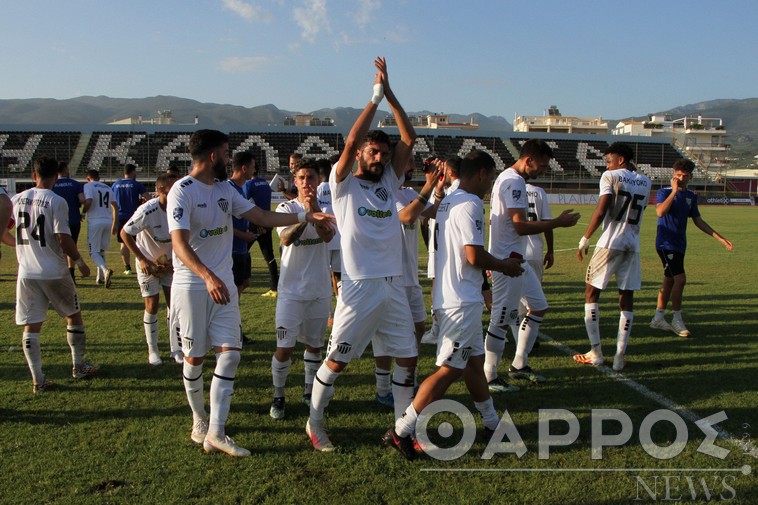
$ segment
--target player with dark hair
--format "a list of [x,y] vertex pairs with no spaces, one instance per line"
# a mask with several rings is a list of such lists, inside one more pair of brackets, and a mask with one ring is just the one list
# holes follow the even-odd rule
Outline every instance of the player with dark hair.
[[[169,314],[170,310],[171,285],[173,276],[171,238],[168,228],[168,220],[166,212],[168,193],[178,177],[172,173],[164,172],[157,177],[155,188],[158,197],[150,200],[138,207],[130,219],[122,228],[120,233],[122,241],[135,256],[136,261],[137,279],[145,305],[143,320],[145,335],[148,348],[148,360],[151,365],[156,366],[162,364],[158,348],[158,325],[159,293],[163,290]],[[171,356],[178,362],[182,362],[180,345],[173,332],[170,314],[168,328]]]
[[82,187],[85,199],[81,213],[88,215],[87,237],[89,254],[97,268],[96,283],[103,284],[110,289],[112,280],[113,270],[107,267],[106,254],[110,244],[110,236],[116,234],[119,227],[118,214],[118,206],[112,189],[100,181],[99,173],[95,168],[87,171],[87,183]]
[[128,247],[123,243],[120,232],[124,224],[128,222],[141,202],[146,201],[151,197],[145,186],[136,180],[137,172],[135,164],[126,164],[124,170],[124,177],[114,182],[111,186],[119,209],[118,214],[118,227],[116,231],[117,240],[120,244],[119,248],[124,266],[124,275],[133,275],[130,262],[130,252]]
[[[689,159],[680,159],[673,165],[673,175],[670,186],[660,189],[657,194],[656,213],[658,217],[656,244],[656,249],[664,267],[664,277],[658,296],[656,313],[650,324],[651,328],[672,331],[680,337],[690,337],[690,332],[685,325],[681,313],[682,298],[686,280],[684,265],[684,258],[687,244],[686,233],[688,218],[692,218],[694,224],[706,234],[718,240],[730,252],[733,248],[732,243],[714,230],[700,215],[696,194],[687,187],[696,165]],[[671,300],[673,315],[670,325],[665,319],[665,313],[669,300]]]
[[483,298],[481,289],[482,269],[497,271],[509,276],[522,275],[523,260],[514,258],[498,259],[484,249],[484,208],[482,199],[490,189],[495,175],[495,162],[486,152],[473,150],[463,159],[460,169],[460,186],[441,201],[437,210],[433,245],[437,251],[433,305],[439,326],[439,340],[437,345],[436,362],[438,369],[422,383],[412,403],[384,436],[385,443],[401,452],[407,459],[415,459],[417,455],[412,438],[417,423],[422,417],[426,406],[442,397],[452,383],[462,376],[488,431],[493,433],[499,422],[484,373],[484,351],[481,332]]
[[24,353],[33,379],[33,391],[37,393],[44,392],[52,385],[43,372],[39,338],[49,304],[66,320],[66,336],[71,352],[73,368],[71,373],[76,380],[88,377],[98,371],[98,366],[85,361],[86,335],[76,288],[67,268],[65,256],[70,257],[85,278],[90,272],[71,237],[68,225],[68,207],[65,200],[51,191],[57,177],[58,163],[52,158],[35,159],[33,177],[36,186],[12,197],[14,218],[16,230],[16,254],[19,267],[17,279],[16,324],[23,325],[23,343]]
[[[69,226],[74,243],[77,244],[81,228],[82,215],[80,209],[84,202],[83,185],[79,182],[69,177],[68,163],[61,161],[58,167],[58,176],[52,189],[52,191],[66,200],[69,210]],[[75,280],[75,265],[67,255],[68,268],[71,276]]]
[[586,272],[585,307],[585,324],[591,347],[587,353],[575,355],[573,360],[583,364],[600,365],[604,361],[600,340],[599,313],[599,297],[611,278],[615,276],[619,291],[619,303],[620,315],[618,328],[616,352],[613,362],[613,369],[618,372],[625,367],[625,354],[632,327],[634,291],[641,289],[640,244],[640,228],[644,211],[647,205],[651,186],[649,178],[643,174],[637,173],[633,164],[634,152],[627,144],[617,142],[610,145],[605,152],[606,170],[601,177],[599,198],[586,232],[580,239],[577,254],[581,262],[589,250],[589,240],[594,232],[602,225],[602,232]]
[[[373,337],[374,354],[393,356],[396,360],[392,384],[396,417],[400,416],[410,403],[412,397],[417,353],[410,310],[400,277],[403,271],[401,227],[396,211],[394,193],[400,187],[416,136],[408,118],[389,85],[385,58],[378,58],[373,62],[378,71],[374,83],[374,94],[352,127],[339,160],[331,172],[330,181],[333,208],[341,234],[342,268],[342,289],[335,312],[333,327],[326,358],[316,373],[306,431],[315,450],[327,452],[335,450],[323,425],[324,412],[333,394],[333,385],[347,365]],[[398,124],[401,139],[391,148],[388,136],[382,131],[368,132],[379,105],[385,95]],[[357,171],[351,170],[357,159]]]
[[[321,350],[323,346],[331,299],[327,243],[334,239],[334,231],[330,226],[299,223],[291,226],[277,228],[282,247],[281,260],[281,270],[276,309],[276,328],[277,346],[271,362],[274,395],[270,410],[270,416],[275,419],[283,419],[285,414],[285,386],[291,363],[292,354],[297,341],[305,344],[303,359],[305,374],[304,402],[310,404],[314,378],[322,359]],[[297,198],[278,204],[275,212],[289,214],[320,211],[316,193],[316,189],[319,179],[317,164],[313,158],[303,158],[295,164],[294,172]]]
[[[233,456],[250,456],[249,452],[224,433],[230,406],[234,380],[240,359],[241,341],[241,325],[237,291],[234,285],[231,254],[233,234],[232,217],[240,217],[262,226],[285,226],[301,222],[328,223],[332,217],[317,213],[280,214],[259,208],[244,198],[226,182],[229,159],[228,135],[216,130],[198,130],[190,137],[189,148],[194,163],[191,172],[174,185],[168,195],[169,228],[172,240],[174,273],[171,305],[175,321],[179,328],[185,361],[183,371],[184,386],[193,415],[192,441],[202,444],[206,452],[224,452]],[[202,371],[205,356],[211,348],[216,352],[216,364],[210,390],[210,418],[206,415]]]
[[[498,258],[523,258],[526,251],[528,235],[536,235],[561,227],[573,227],[578,221],[580,214],[567,209],[555,219],[548,221],[530,221],[527,214],[528,204],[526,181],[535,179],[545,172],[553,155],[552,150],[546,142],[540,139],[531,139],[524,143],[520,151],[519,158],[513,166],[503,171],[497,178],[492,189],[490,222],[489,253]],[[523,275],[511,279],[499,272],[492,272],[493,307],[486,338],[486,355],[484,369],[492,392],[507,392],[517,389],[498,377],[497,369],[504,349],[507,327],[517,323],[519,305],[522,298],[526,301],[527,313],[519,325],[514,358],[508,372],[510,378],[541,382],[546,380],[528,365],[528,356],[537,338],[540,326],[548,309],[548,304],[539,279],[530,265],[525,262]]]

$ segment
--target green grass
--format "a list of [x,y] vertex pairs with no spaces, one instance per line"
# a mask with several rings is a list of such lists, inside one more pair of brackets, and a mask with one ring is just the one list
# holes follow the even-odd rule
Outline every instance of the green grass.
[[[724,461],[696,452],[704,435],[688,421],[689,442],[681,455],[669,460],[656,460],[642,450],[637,436],[644,417],[662,406],[592,368],[579,366],[552,344],[543,344],[529,362],[550,380],[536,387],[522,383],[520,393],[494,397],[498,412],[508,409],[529,452],[521,458],[502,453],[489,460],[479,459],[485,447],[479,441],[467,455],[451,463],[432,460],[409,462],[380,445],[379,438],[392,423],[392,414],[374,404],[373,363],[369,358],[354,361],[340,379],[328,411],[332,440],[340,449],[335,455],[314,453],[303,432],[308,410],[299,401],[303,379],[301,349],[297,349],[288,388],[287,419],[275,423],[267,414],[271,395],[270,361],[275,345],[273,318],[276,300],[260,297],[269,281],[258,251],[254,246],[254,283],[241,300],[244,331],[257,341],[243,350],[227,431],[254,455],[241,461],[222,455],[205,455],[189,438],[191,416],[182,387],[180,366],[168,361],[165,323],[161,317],[161,346],[166,363],[157,369],[148,365],[141,320],[143,305],[134,278],[116,274],[111,291],[95,285],[92,279],[78,283],[88,337],[88,358],[103,365],[94,380],[72,381],[63,321],[51,310],[41,336],[45,372],[59,387],[43,395],[32,395],[30,375],[20,348],[21,330],[13,324],[16,258],[6,246],[0,266],[0,304],[6,324],[0,328],[0,462],[0,503],[364,503],[624,503],[653,501],[634,479],[640,474],[651,487],[657,477],[659,501],[665,497],[663,475],[674,477],[670,497],[691,501],[686,476],[694,478],[698,498],[705,499],[699,480],[703,476],[714,491],[711,502],[733,496],[718,480],[723,476],[734,490],[734,503],[754,503],[758,492],[755,477],[733,472],[687,472],[676,469],[737,468],[757,461],[724,440],[717,444],[732,451]],[[718,426],[755,443],[758,433],[758,373],[756,258],[756,210],[751,208],[704,207],[704,218],[736,245],[732,254],[691,225],[686,263],[689,283],[685,291],[684,316],[696,338],[686,339],[648,329],[662,270],[654,250],[655,214],[648,208],[643,229],[643,288],[636,296],[635,320],[624,375],[702,417],[724,410],[729,418]],[[574,249],[593,209],[581,206],[582,219],[576,229],[556,231],[556,266],[546,272],[545,289],[551,307],[541,331],[582,353],[588,345],[583,323],[583,277],[586,264],[578,264]],[[635,432],[627,445],[607,449],[601,462],[590,459],[591,409],[620,408],[632,418]],[[545,409],[568,409],[580,419],[580,437],[572,446],[552,449],[549,460],[537,459],[538,412]],[[601,326],[605,348],[613,349],[618,316],[616,291],[610,288],[601,298]],[[546,469],[541,472],[424,472],[420,469]],[[653,429],[653,439],[662,446],[671,442],[675,433],[662,422]],[[648,468],[651,472],[556,472],[576,468]],[[422,376],[433,370],[433,347],[423,346],[420,367]],[[455,384],[447,395],[474,410],[463,385]],[[213,359],[205,367],[206,392],[211,379]],[[108,259],[111,265],[118,265],[115,240]],[[506,355],[513,356],[513,343],[508,343]],[[619,426],[611,424],[605,430],[615,433]]]

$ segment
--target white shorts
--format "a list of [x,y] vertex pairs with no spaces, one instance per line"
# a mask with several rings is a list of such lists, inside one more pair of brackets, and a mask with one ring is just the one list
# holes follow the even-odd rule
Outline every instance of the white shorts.
[[332,333],[327,350],[327,359],[345,363],[362,354],[373,337],[374,355],[401,358],[417,357],[417,350],[412,319],[404,287],[400,285],[401,277],[389,277],[385,278],[352,281],[342,280],[342,291],[335,310]]
[[426,307],[423,295],[422,287],[419,284],[414,286],[406,286],[405,289],[407,299],[410,309],[413,323],[418,323],[425,322],[427,316]]
[[88,249],[90,256],[94,253],[97,253],[108,250],[110,244],[111,230],[111,223],[88,223],[88,231],[87,235]]
[[526,260],[533,270],[537,278],[541,283],[543,279],[544,275],[544,263],[543,259],[529,259],[531,260]]
[[139,284],[141,292],[143,298],[146,298],[158,295],[161,291],[161,288],[171,287],[173,275],[171,272],[163,275],[158,276],[150,275],[143,273],[137,264],[136,270],[137,274],[137,280]]
[[236,286],[228,287],[231,300],[227,305],[215,304],[206,290],[191,290],[176,288],[171,290],[171,304],[174,325],[178,328],[184,355],[190,357],[204,357],[212,347],[241,348],[241,323]]
[[460,307],[444,309],[438,309],[434,311],[439,327],[439,335],[437,343],[436,360],[436,366],[446,366],[458,369],[464,369],[467,365],[469,358],[473,356],[479,356],[484,354],[484,342],[482,326],[483,303],[472,303]]
[[18,278],[16,296],[16,325],[24,325],[45,322],[49,303],[53,307],[61,317],[67,317],[77,313],[81,310],[75,285],[71,277],[67,275],[58,279],[34,279]]
[[331,303],[330,298],[324,298],[313,300],[293,300],[281,295],[277,298],[276,311],[276,322],[277,348],[294,348],[297,341],[314,348],[323,348]]
[[619,290],[641,290],[641,270],[639,252],[615,250],[597,247],[594,252],[587,269],[586,278],[586,283],[601,290],[605,289],[611,277],[615,275]]
[[519,277],[509,277],[500,272],[492,271],[492,289],[493,297],[491,319],[497,326],[505,326],[517,323],[519,303],[523,299],[527,308],[533,311],[543,311],[549,307],[540,282],[528,262],[522,264],[524,271]]
[[333,250],[329,250],[330,266],[332,273],[342,273],[341,257],[341,253],[340,249],[335,249]]

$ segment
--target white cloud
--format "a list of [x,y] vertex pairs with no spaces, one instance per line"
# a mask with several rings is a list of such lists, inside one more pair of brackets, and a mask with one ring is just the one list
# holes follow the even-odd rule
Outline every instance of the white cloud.
[[224,7],[248,21],[270,21],[272,18],[271,14],[267,12],[262,8],[252,4],[243,0],[222,0]]
[[245,56],[243,57],[228,57],[221,60],[220,65],[222,70],[229,73],[248,73],[260,70],[270,61],[270,58],[263,56]]
[[297,7],[293,9],[293,16],[297,24],[302,30],[301,36],[309,42],[314,43],[317,35],[322,31],[330,31],[330,27],[326,5],[326,0],[305,0],[302,7]]
[[381,6],[381,2],[378,0],[360,0],[358,3],[358,9],[354,15],[354,18],[360,27],[363,27],[368,24],[371,19],[371,15],[373,11],[378,10]]

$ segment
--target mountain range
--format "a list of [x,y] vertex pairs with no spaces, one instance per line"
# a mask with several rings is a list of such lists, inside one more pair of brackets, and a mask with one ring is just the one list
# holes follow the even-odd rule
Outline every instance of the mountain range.
[[[158,110],[170,110],[176,123],[192,124],[197,116],[202,127],[244,130],[253,127],[282,125],[285,118],[301,112],[282,110],[271,104],[249,107],[226,104],[205,103],[189,99],[171,96],[159,96],[143,98],[114,98],[103,96],[83,96],[70,99],[0,99],[0,125],[26,125],[43,124],[47,125],[104,124],[117,120],[140,116],[146,119],[155,117]],[[737,158],[738,166],[747,166],[754,161],[753,156],[758,154],[758,98],[743,99],[718,99],[680,106],[664,111],[655,112],[670,114],[675,118],[693,115],[723,118],[732,148],[732,157]],[[473,118],[483,131],[502,132],[512,132],[512,125],[505,118],[477,113],[465,114],[449,114],[451,122],[467,123]],[[308,112],[319,118],[331,118],[340,130],[347,130],[360,113],[360,109],[345,107],[319,109]],[[648,119],[646,115],[608,121],[611,128],[621,119]],[[434,113],[429,111],[417,111],[408,114],[420,116]],[[382,119],[388,112],[379,110],[377,119]]]

